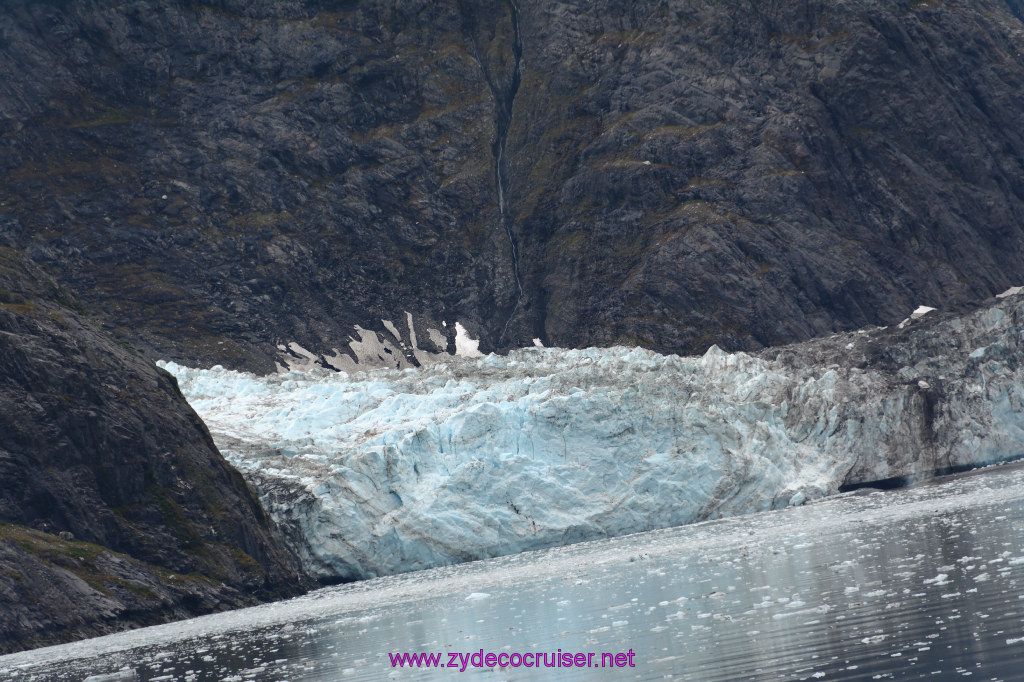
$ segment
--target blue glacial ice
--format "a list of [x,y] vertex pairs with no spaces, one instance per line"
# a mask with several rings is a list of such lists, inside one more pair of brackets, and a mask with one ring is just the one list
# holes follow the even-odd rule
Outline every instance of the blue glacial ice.
[[583,349],[529,348],[501,356],[443,358],[422,367],[345,373],[316,370],[259,376],[219,368],[201,370],[161,361],[210,429],[224,455],[243,472],[311,572],[323,579],[359,579],[804,503],[837,492],[842,484],[930,474],[945,467],[991,463],[1024,453],[1024,381],[1020,369],[1022,304],[1016,296],[978,313],[929,326],[846,334],[761,355],[726,353],[714,346],[701,357],[665,356],[638,348]]

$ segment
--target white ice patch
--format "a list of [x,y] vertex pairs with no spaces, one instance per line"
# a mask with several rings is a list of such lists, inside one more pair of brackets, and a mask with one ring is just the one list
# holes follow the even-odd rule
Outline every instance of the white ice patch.
[[1011,287],[1002,293],[997,295],[996,298],[1002,299],[1007,297],[1014,296],[1024,291],[1024,287],[1020,286],[1014,286],[1016,287]]
[[902,329],[910,323],[921,318],[931,312],[935,311],[936,308],[924,305],[920,305],[914,310],[909,318],[905,319],[897,326]]
[[917,319],[927,314],[936,310],[936,308],[924,305],[921,305],[912,312],[911,319]]
[[[441,331],[431,328],[426,329],[430,342],[440,351],[430,352],[419,347],[412,314],[406,312],[410,348],[406,347],[401,331],[391,320],[380,319],[387,333],[379,333],[356,325],[353,330],[358,338],[349,337],[348,352],[332,348],[332,354],[315,354],[293,341],[286,344],[278,344],[276,363],[279,372],[304,371],[323,368],[346,372],[361,371],[382,368],[404,369],[418,364],[422,365],[450,356],[447,352],[448,340]],[[466,357],[481,357],[478,340],[472,338],[461,323],[455,322],[456,336],[455,355]],[[411,361],[407,353],[412,355],[415,361]]]
[[389,320],[382,320],[381,321],[383,325],[393,336],[397,341],[401,342],[402,337],[396,326]]
[[456,346],[455,355],[468,358],[481,357],[484,355],[478,349],[479,345],[479,341],[471,338],[468,332],[460,322],[455,322],[456,332],[455,344]]
[[441,349],[447,348],[447,339],[441,331],[434,328],[427,328],[428,339],[437,347]]

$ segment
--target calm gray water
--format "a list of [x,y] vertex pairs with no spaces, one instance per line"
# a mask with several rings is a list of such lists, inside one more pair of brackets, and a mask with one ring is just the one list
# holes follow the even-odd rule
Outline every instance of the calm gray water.
[[[807,506],[325,589],[298,599],[0,658],[0,676],[23,680],[82,680],[92,676],[148,680],[291,680],[461,679],[486,675],[488,680],[562,679],[809,680],[929,679],[1024,680],[1024,467],[1012,465],[899,491],[841,496]],[[531,652],[596,654],[634,651],[632,668],[479,667],[430,669],[393,668],[387,653],[440,652],[445,665],[451,653],[495,653]]]

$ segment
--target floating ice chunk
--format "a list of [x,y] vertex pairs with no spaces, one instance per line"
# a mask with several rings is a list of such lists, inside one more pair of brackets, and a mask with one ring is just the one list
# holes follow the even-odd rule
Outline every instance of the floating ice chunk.
[[984,356],[986,352],[986,347],[980,347],[971,352],[969,355],[970,358],[980,358]]
[[475,592],[468,595],[465,599],[466,601],[470,601],[486,599],[491,596],[489,593]]
[[95,675],[87,677],[83,682],[124,682],[138,680],[138,675],[134,669],[125,668],[112,673]]

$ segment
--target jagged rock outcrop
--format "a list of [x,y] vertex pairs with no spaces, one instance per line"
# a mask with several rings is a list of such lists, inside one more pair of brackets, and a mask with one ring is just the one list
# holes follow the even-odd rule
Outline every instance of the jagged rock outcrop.
[[0,247],[0,652],[164,621],[295,593],[307,584],[251,490],[217,451],[204,424],[183,399],[173,378],[137,353],[97,330],[83,314],[81,303],[14,251]]
[[[355,325],[389,335],[381,321],[415,316],[422,345],[434,351],[453,347],[452,321],[461,320],[486,351],[543,342],[576,347],[619,342],[678,352],[701,352],[710,345],[749,350],[866,325],[891,323],[922,302],[945,309],[980,301],[1024,279],[1024,136],[1018,123],[1024,107],[1024,13],[1019,2],[785,0],[781,2],[662,0],[575,2],[552,0],[289,2],[102,0],[63,3],[17,0],[0,19],[0,242],[28,253],[103,315],[112,332],[156,357],[270,372],[277,343],[295,341],[317,353],[343,352]],[[445,330],[445,339],[427,339],[427,326]]]

